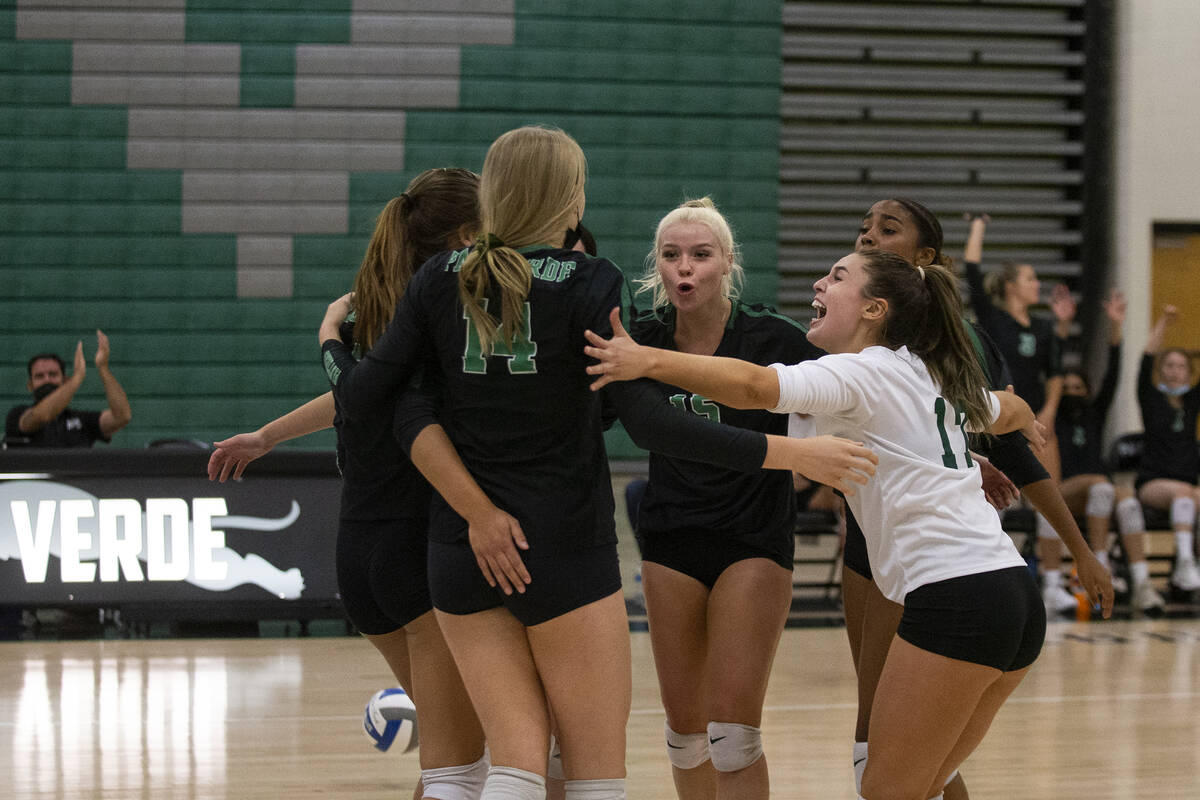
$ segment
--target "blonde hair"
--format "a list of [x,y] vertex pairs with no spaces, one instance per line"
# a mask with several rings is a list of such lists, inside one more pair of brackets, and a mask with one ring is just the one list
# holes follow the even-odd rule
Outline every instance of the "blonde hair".
[[1002,261],[1000,267],[986,275],[984,279],[984,287],[993,304],[1003,308],[1007,299],[1007,287],[1019,278],[1022,268],[1027,266],[1032,269],[1031,265],[1009,260]]
[[696,223],[705,225],[713,234],[723,252],[731,258],[731,268],[722,278],[722,294],[727,299],[737,299],[744,281],[744,270],[740,262],[741,254],[730,225],[708,196],[687,200],[665,215],[659,222],[656,229],[653,248],[645,257],[645,272],[642,277],[634,280],[638,293],[652,292],[652,308],[667,306],[669,302],[658,266],[658,255],[661,250],[665,230],[673,225],[683,223]]
[[[539,126],[524,126],[501,135],[488,149],[480,179],[481,232],[479,240],[464,261],[459,274],[459,298],[480,336],[484,353],[490,353],[497,336],[510,345],[520,327],[532,279],[531,266],[516,248],[537,244],[560,247],[567,230],[574,227],[582,216],[587,168],[586,159],[578,143],[561,129]],[[489,297],[499,294],[499,319],[487,309]]]
[[424,171],[411,181],[403,194],[389,201],[379,216],[353,284],[355,316],[354,334],[356,343],[363,352],[371,349],[392,318],[397,302],[417,268],[436,253],[458,246],[456,239],[465,230],[472,235],[479,224],[478,189],[479,177],[467,170],[456,168],[440,168]]

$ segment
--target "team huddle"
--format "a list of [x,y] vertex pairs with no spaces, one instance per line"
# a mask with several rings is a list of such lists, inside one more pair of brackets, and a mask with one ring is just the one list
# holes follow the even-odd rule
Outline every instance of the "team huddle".
[[[1047,625],[1043,594],[995,511],[1022,492],[1072,555],[1082,588],[1107,617],[1113,604],[1112,578],[1079,529],[1053,474],[1053,420],[1040,416],[1045,402],[1018,391],[1003,349],[979,323],[968,323],[936,216],[910,199],[885,199],[869,209],[853,246],[815,285],[814,318],[808,330],[772,309],[739,300],[743,266],[729,224],[709,199],[689,200],[662,217],[631,308],[626,280],[583,229],[587,164],[579,145],[561,130],[531,126],[509,131],[492,143],[479,176],[458,168],[423,172],[382,213],[351,293],[330,304],[317,336],[332,391],[261,429],[216,443],[209,476],[224,480],[283,440],[334,425],[343,484],[337,551],[337,580],[349,619],[378,649],[421,713],[419,797],[602,800],[625,797],[626,730],[632,693],[630,637],[619,568],[613,497],[603,433],[618,418],[635,443],[650,452],[649,479],[637,526],[650,635],[666,718],[665,751],[680,798],[767,798],[770,779],[760,729],[768,679],[791,603],[795,473],[842,492],[848,509],[842,596],[860,696],[852,759],[859,798],[965,798],[961,766],[1039,654]],[[789,414],[809,417],[814,435],[789,438]]]

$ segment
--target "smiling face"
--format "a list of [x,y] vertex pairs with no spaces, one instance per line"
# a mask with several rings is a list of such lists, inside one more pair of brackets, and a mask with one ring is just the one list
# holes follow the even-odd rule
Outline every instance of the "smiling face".
[[808,341],[830,353],[856,352],[871,343],[873,330],[878,327],[880,317],[871,309],[880,302],[866,297],[864,291],[868,282],[864,258],[856,252],[842,258],[832,267],[829,273],[814,284],[815,297],[813,303],[816,314],[810,324]]
[[677,222],[663,229],[656,255],[656,265],[669,301],[679,312],[684,313],[728,301],[728,278],[733,262],[732,255],[722,250],[718,239],[706,224],[698,222]]
[[933,247],[921,246],[921,228],[907,209],[895,200],[883,200],[873,205],[863,220],[855,244],[855,252],[873,249],[894,253],[917,265],[930,265],[933,261],[936,252]]

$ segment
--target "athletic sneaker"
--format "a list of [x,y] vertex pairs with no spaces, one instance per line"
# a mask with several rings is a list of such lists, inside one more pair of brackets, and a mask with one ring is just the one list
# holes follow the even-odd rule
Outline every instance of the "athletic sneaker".
[[1067,612],[1074,611],[1078,608],[1078,602],[1075,596],[1059,584],[1053,584],[1043,587],[1042,594],[1048,616],[1057,616]]
[[1164,605],[1164,601],[1160,594],[1155,590],[1149,580],[1135,584],[1133,592],[1132,605],[1140,611],[1148,611],[1157,609],[1161,609]]
[[1193,591],[1200,588],[1200,572],[1194,559],[1178,559],[1171,577],[1171,582],[1179,588],[1185,591]]

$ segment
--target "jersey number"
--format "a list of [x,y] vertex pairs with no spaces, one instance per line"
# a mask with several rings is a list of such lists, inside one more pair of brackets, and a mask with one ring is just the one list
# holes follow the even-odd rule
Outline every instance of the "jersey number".
[[[942,464],[949,468],[959,468],[956,454],[952,451],[946,426],[947,404],[943,397],[938,397],[935,402],[934,410],[937,417],[937,425],[943,447]],[[965,420],[965,413],[958,409],[954,409],[954,416],[952,424],[959,428]],[[974,465],[967,447],[962,454],[965,461],[964,468],[970,468]]]
[[688,397],[690,397],[690,409],[694,414],[705,417],[714,422],[720,422],[720,409],[715,403],[699,395],[676,394],[669,397],[669,402],[680,411],[687,413],[688,409]]
[[[494,341],[489,356],[484,356],[482,339],[474,323],[465,310],[463,314],[466,324],[466,343],[463,356],[463,372],[470,374],[485,374],[487,370],[487,357],[501,357],[507,359],[507,366],[510,374],[532,374],[537,372],[536,357],[537,345],[531,338],[531,310],[529,302],[526,301],[518,330],[510,346],[499,338]],[[484,299],[483,306],[485,311],[488,300]]]

